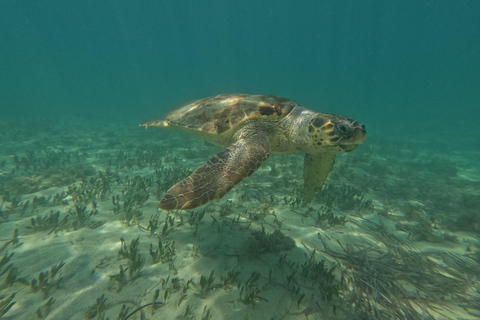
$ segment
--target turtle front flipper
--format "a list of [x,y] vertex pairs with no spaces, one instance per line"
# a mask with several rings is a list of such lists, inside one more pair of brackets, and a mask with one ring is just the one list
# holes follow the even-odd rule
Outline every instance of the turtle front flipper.
[[321,190],[324,183],[335,162],[335,153],[323,153],[321,154],[306,154],[304,160],[304,193],[305,191],[304,203],[307,204],[314,198],[316,192]]
[[171,187],[163,197],[159,204],[160,208],[166,210],[182,210],[195,208],[215,199],[220,199],[242,180],[255,172],[268,157],[270,153],[270,147],[267,136],[261,133],[257,133],[249,137],[239,140],[231,146],[216,155],[203,165],[196,170],[188,177]]

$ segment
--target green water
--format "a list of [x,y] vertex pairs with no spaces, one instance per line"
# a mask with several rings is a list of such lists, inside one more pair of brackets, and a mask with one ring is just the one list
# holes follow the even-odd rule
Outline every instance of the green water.
[[[0,300],[0,317],[7,319],[123,319],[142,306],[130,319],[174,319],[332,319],[476,319],[480,317],[480,216],[480,127],[480,80],[479,1],[268,1],[7,1],[0,2]],[[164,192],[221,150],[183,132],[138,128],[140,122],[157,119],[179,103],[228,92],[277,95],[295,100],[312,110],[343,115],[365,123],[368,132],[365,144],[348,154],[340,155],[323,191],[308,208],[301,206],[303,155],[273,156],[254,174],[242,182],[221,200],[191,212],[175,213],[156,209]],[[138,237],[140,258],[129,251]],[[151,303],[158,288],[157,308],[153,315]],[[48,270],[49,284],[39,280]],[[131,263],[144,257],[142,267]],[[122,305],[130,309],[120,316]],[[158,219],[158,228],[148,227]]]

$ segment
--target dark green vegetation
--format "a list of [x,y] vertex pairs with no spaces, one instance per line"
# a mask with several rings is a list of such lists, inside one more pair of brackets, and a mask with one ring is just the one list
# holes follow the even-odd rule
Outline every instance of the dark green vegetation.
[[44,298],[47,298],[49,294],[52,289],[58,289],[58,288],[62,279],[60,271],[65,264],[63,261],[58,264],[51,267],[49,271],[42,272],[39,274],[37,279],[32,279],[30,282],[31,291],[34,292],[42,291],[44,295]]
[[[347,155],[340,155],[323,191],[307,208],[302,203],[302,156],[273,156],[250,178],[245,180],[222,200],[188,212],[156,211],[158,201],[166,190],[219,150],[192,137],[156,132],[148,135],[129,124],[123,131],[99,127],[67,127],[39,133],[31,128],[11,128],[1,132],[4,149],[0,150],[0,227],[6,230],[0,240],[0,316],[46,319],[56,312],[87,319],[139,319],[144,318],[215,319],[236,309],[239,319],[255,319],[266,312],[276,319],[424,319],[447,318],[460,311],[471,317],[480,316],[478,275],[480,268],[479,183],[462,177],[461,167],[469,167],[470,159],[464,158],[457,163],[423,146],[398,146],[374,141]],[[66,297],[75,293],[82,303],[73,304]]]
[[124,239],[121,237],[121,248],[118,254],[121,257],[128,260],[128,265],[127,269],[129,274],[129,280],[132,281],[140,276],[140,272],[143,267],[145,263],[145,258],[143,258],[139,251],[139,238],[132,240],[128,249]]
[[0,305],[0,316],[2,316],[6,314],[15,303],[13,300],[16,294],[14,293],[13,293],[9,296],[1,300]]

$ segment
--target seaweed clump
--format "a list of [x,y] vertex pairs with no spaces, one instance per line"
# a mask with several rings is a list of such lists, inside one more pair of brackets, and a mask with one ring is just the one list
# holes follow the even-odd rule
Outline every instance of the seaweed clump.
[[449,266],[442,268],[442,272],[438,271],[439,265],[432,260],[428,254],[416,251],[399,241],[381,225],[369,223],[363,225],[376,240],[380,242],[385,246],[360,240],[354,244],[340,245],[341,251],[332,250],[323,238],[324,252],[335,259],[345,268],[342,275],[343,291],[342,289],[343,300],[353,308],[346,313],[359,319],[424,319],[432,316],[430,311],[439,311],[430,303],[442,303],[464,293],[469,288],[469,281],[465,276]]
[[319,196],[320,198],[320,202],[324,203],[328,207],[336,207],[342,210],[347,211],[352,210],[360,212],[365,211],[369,212],[373,212],[374,208],[372,200],[366,199],[365,195],[362,191],[355,188],[351,186],[344,184],[326,184]]
[[276,253],[282,251],[290,250],[295,248],[295,241],[291,238],[285,235],[278,229],[273,232],[269,234],[265,232],[265,227],[262,226],[262,231],[253,231],[250,241],[249,247],[249,251],[255,254],[259,254],[272,252]]
[[16,168],[7,174],[2,184],[5,187],[0,189],[2,193],[7,191],[18,195],[31,193],[46,189],[53,187],[61,187],[82,179],[95,175],[96,171],[90,164],[82,163],[82,157],[79,152],[68,152],[62,149],[58,151],[52,150],[43,150],[42,152],[27,150],[25,156],[13,155],[13,163]]

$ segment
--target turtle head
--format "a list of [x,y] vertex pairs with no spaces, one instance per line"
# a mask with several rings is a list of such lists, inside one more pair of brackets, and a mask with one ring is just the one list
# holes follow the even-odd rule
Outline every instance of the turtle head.
[[366,137],[366,129],[364,125],[352,119],[342,116],[331,114],[316,114],[308,126],[308,133],[312,143],[311,147],[316,151],[311,153],[326,152],[332,151],[336,153],[349,152],[355,149],[356,147],[364,142]]

